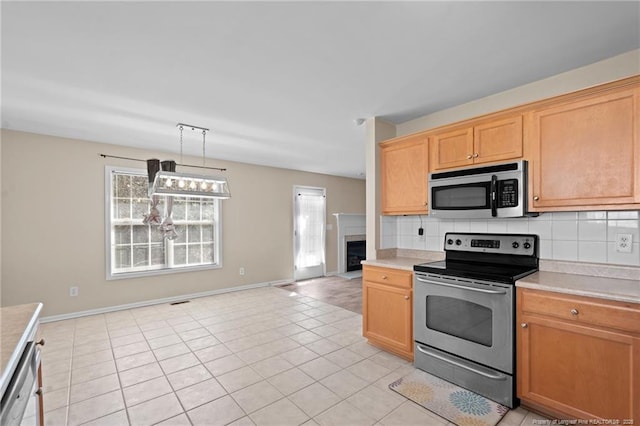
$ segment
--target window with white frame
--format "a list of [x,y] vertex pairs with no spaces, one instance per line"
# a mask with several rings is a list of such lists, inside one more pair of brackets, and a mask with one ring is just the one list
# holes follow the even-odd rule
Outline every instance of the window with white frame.
[[[107,230],[107,274],[109,279],[161,273],[181,270],[220,267],[220,201],[216,199],[200,198],[173,197],[172,219],[178,236],[172,240],[164,238],[163,232],[158,225],[143,224],[144,216],[149,213],[150,205],[148,194],[148,178],[145,170],[106,167],[106,178],[107,210],[106,214]],[[164,219],[165,213],[166,197],[160,197],[160,202],[157,207]]]

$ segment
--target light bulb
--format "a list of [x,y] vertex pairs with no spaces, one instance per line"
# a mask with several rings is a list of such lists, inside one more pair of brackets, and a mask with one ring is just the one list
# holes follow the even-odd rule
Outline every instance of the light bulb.
[[184,188],[185,187],[185,183],[184,179],[180,179],[178,183],[178,185],[180,188]]
[[191,181],[190,185],[189,186],[190,189],[196,189],[196,185],[195,181]]
[[201,184],[201,189],[203,190],[207,190],[207,184],[204,180]]
[[165,182],[165,186],[167,187],[171,187],[173,183],[172,179],[168,178]]

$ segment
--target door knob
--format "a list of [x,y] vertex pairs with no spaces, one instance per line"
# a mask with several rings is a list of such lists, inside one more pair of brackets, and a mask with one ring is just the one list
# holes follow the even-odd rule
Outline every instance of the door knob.
[[41,338],[40,340],[36,342],[36,345],[39,345],[44,346],[45,344],[45,342],[44,338]]
[[527,328],[528,326],[528,324],[526,323],[521,323],[520,326],[521,324],[521,328]]
[[405,295],[404,298],[405,300],[409,300],[410,297],[407,295]]
[[538,201],[539,200],[539,196],[534,196],[533,199],[534,201]]
[[467,159],[471,159],[474,157],[471,155],[467,155]]
[[473,156],[473,158],[476,158],[480,155],[478,153],[474,153]]
[[575,316],[576,316],[580,313],[579,312],[578,310],[574,308],[575,309],[571,309],[570,313]]

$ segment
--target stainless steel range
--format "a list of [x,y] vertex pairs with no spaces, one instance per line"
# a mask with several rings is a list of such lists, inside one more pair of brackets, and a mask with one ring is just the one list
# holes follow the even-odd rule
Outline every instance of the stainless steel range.
[[444,244],[446,256],[444,261],[414,265],[414,309],[415,367],[480,394],[509,407],[517,405],[515,393],[515,281],[538,270],[538,239],[536,235],[508,234],[446,233]]

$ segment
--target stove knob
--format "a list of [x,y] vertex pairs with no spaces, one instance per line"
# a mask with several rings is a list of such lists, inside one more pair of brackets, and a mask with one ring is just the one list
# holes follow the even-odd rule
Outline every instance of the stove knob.
[[462,243],[463,242],[459,239],[458,238],[455,242],[456,245],[460,246]]
[[512,244],[512,247],[515,249],[519,248],[519,243],[516,241],[515,240]]
[[452,239],[448,239],[447,242],[448,245],[452,245],[453,244],[453,240]]
[[523,245],[524,249],[529,249],[531,248],[531,244],[529,242],[525,242]]

